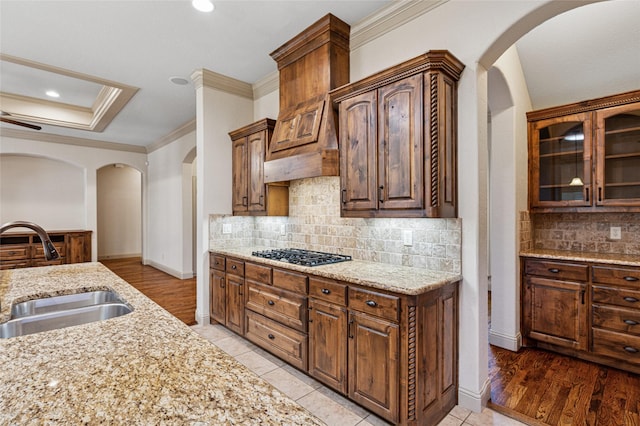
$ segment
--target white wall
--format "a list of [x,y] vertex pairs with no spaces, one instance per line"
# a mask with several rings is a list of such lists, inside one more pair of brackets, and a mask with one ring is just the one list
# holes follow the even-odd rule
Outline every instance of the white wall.
[[[166,145],[148,154],[147,201],[146,224],[148,232],[146,242],[147,249],[144,262],[179,278],[191,278],[194,273],[191,266],[191,233],[185,232],[184,224],[192,222],[191,203],[191,191],[184,199],[184,181],[185,177],[184,163],[189,157],[188,165],[191,163],[196,144],[195,131],[189,133]],[[190,170],[187,176],[190,180]],[[186,256],[190,261],[184,261]]]
[[[84,189],[84,205],[81,219],[74,220],[72,228],[79,228],[93,231],[92,236],[92,260],[97,260],[97,199],[96,182],[97,170],[106,165],[117,163],[121,163],[135,168],[144,174],[146,170],[146,154],[101,148],[96,148],[67,144],[53,143],[40,140],[33,140],[2,135],[0,147],[0,155],[16,154],[46,158],[68,163],[82,170],[81,183]],[[0,195],[0,205],[8,204],[3,191]],[[43,226],[48,227],[48,219],[42,218]],[[55,176],[46,178],[50,182],[55,182]],[[47,137],[38,133],[38,137]],[[50,189],[54,185],[47,184]]]
[[9,155],[1,154],[0,159],[0,223],[18,220],[34,222],[47,230],[63,230],[84,229],[86,225],[85,216],[85,203],[84,170],[76,165],[61,161],[46,158],[20,155]]
[[142,246],[142,174],[134,168],[119,164],[106,166],[97,171],[97,212],[98,246],[98,259],[141,256]]

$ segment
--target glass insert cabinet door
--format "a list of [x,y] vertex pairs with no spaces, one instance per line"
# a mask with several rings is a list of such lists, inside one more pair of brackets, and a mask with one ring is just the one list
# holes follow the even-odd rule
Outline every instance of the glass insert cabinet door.
[[640,206],[640,102],[627,105],[596,111],[596,149],[597,153],[596,168],[596,204],[606,206]]
[[592,122],[590,113],[583,113],[539,121],[531,123],[530,136],[530,179],[531,207],[557,207],[590,206],[592,202],[591,197],[591,171],[592,145],[591,140]]

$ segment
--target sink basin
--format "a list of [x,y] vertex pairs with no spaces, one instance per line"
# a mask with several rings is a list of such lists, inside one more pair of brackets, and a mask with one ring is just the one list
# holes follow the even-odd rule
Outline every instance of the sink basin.
[[124,315],[133,311],[128,305],[121,303],[105,303],[41,313],[14,318],[4,323],[0,324],[0,338],[8,338],[31,334],[99,321]]
[[71,309],[107,303],[123,303],[123,301],[114,291],[92,291],[80,293],[43,298],[31,300],[19,303],[13,305],[11,311],[11,319],[34,315]]

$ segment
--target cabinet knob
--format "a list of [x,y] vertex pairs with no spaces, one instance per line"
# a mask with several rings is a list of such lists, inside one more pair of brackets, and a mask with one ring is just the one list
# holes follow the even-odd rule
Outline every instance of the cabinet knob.
[[626,346],[625,348],[624,346],[624,350],[629,353],[633,353],[634,354],[639,352],[639,350],[635,348],[630,346]]
[[634,303],[638,302],[638,299],[637,299],[633,297],[627,297],[629,296],[625,297],[624,296],[624,300],[627,302]]
[[236,270],[237,268],[237,266],[236,265],[232,265],[231,269]]
[[561,271],[557,268],[549,268],[548,271],[552,273],[558,273]]
[[639,323],[633,320],[626,319],[624,320],[623,320],[625,324],[633,326],[635,325],[639,325],[637,324]]
[[625,275],[624,280],[630,282],[634,282],[639,280],[639,278],[631,276],[626,276]]
[[332,292],[328,289],[323,288],[322,290],[321,288],[321,292],[326,295],[330,294]]
[[274,340],[275,338],[276,337],[272,334],[268,334],[268,338],[271,340]]
[[271,300],[270,299],[267,303],[269,304],[267,305],[273,306],[275,303]]
[[372,307],[376,307],[378,305],[375,301],[371,300],[369,300],[365,302],[368,306]]

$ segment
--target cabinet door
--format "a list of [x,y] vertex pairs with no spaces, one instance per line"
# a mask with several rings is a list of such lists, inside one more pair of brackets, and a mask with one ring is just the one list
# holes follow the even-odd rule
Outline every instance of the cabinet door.
[[640,206],[640,103],[627,105],[596,111],[596,204],[603,206]]
[[226,279],[226,299],[227,303],[226,310],[226,326],[237,333],[243,335],[244,333],[244,279],[235,275],[227,274]]
[[590,113],[582,113],[530,123],[529,132],[529,165],[530,207],[555,207],[588,206],[592,204],[593,195],[591,189],[592,144],[592,125]]
[[341,197],[342,211],[373,210],[377,209],[377,152],[376,119],[377,115],[376,98],[376,91],[371,91],[348,99],[340,103],[339,119],[340,139],[341,143],[340,152]]
[[248,165],[249,171],[248,178],[248,210],[252,212],[262,211],[266,210],[264,175],[265,141],[266,135],[266,131],[261,131],[247,137],[248,157]]
[[248,150],[246,137],[233,141],[232,148],[232,196],[233,212],[244,212],[248,211],[248,196]]
[[210,294],[210,319],[224,325],[226,322],[226,284],[225,273],[212,269],[210,271],[210,282],[209,286]]
[[555,280],[526,275],[523,309],[525,336],[543,342],[578,350],[587,350],[587,319],[586,296],[586,284],[576,282]]
[[67,250],[66,259],[66,263],[79,263],[91,261],[91,233],[78,233],[76,234],[68,234],[68,240],[65,245]]
[[315,378],[343,394],[347,393],[347,315],[346,308],[313,299],[309,299],[309,374]]
[[424,192],[423,169],[424,160],[422,96],[422,75],[416,75],[378,89],[378,199],[380,209],[424,209]]
[[366,408],[392,422],[396,422],[398,418],[398,387],[399,377],[398,363],[399,339],[398,326],[388,321],[355,312],[349,312],[349,385],[349,397]]

